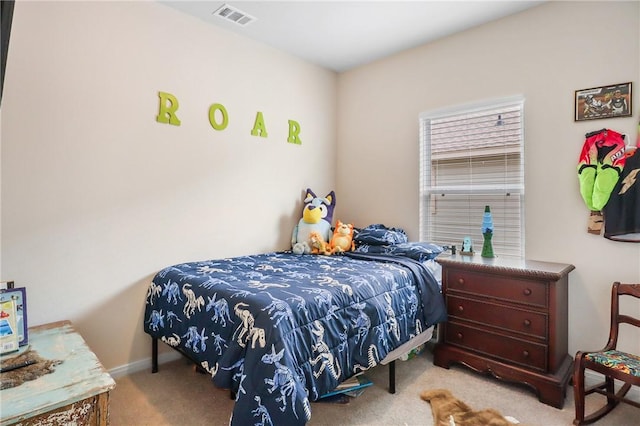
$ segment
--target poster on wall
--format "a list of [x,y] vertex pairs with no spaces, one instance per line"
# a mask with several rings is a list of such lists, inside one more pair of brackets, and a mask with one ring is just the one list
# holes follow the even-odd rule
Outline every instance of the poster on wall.
[[574,114],[575,121],[582,121],[596,119],[620,117],[627,117],[632,115],[632,108],[631,104],[632,96],[632,82],[623,83],[585,89],[575,91],[574,108]]

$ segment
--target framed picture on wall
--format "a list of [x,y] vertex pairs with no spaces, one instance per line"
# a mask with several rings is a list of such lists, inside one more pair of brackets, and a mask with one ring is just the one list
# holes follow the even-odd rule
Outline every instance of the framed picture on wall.
[[575,109],[575,121],[581,121],[606,118],[623,117],[627,117],[632,115],[632,82],[623,83],[585,89],[575,91],[574,107]]

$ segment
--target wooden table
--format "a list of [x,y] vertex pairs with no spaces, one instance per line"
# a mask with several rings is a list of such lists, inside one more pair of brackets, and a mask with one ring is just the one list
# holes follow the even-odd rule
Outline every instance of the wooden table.
[[62,361],[52,373],[44,375],[34,380],[25,382],[18,386],[0,391],[0,426],[13,424],[30,425],[44,424],[49,425],[108,425],[109,393],[115,386],[115,382],[89,348],[81,335],[77,333],[69,321],[61,321],[34,327],[29,329],[29,337],[30,349],[36,351],[42,358]]

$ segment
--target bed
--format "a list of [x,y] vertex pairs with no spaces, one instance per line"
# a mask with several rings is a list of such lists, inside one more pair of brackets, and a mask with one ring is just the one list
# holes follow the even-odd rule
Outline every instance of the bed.
[[157,341],[161,341],[181,352],[210,374],[215,385],[233,391],[236,399],[231,419],[231,425],[264,424],[304,425],[311,417],[311,402],[319,399],[349,377],[399,357],[428,337],[433,325],[446,319],[446,311],[437,279],[423,263],[402,255],[352,252],[333,256],[296,255],[290,252],[275,252],[263,254],[187,263],[170,266],[157,273],[148,289],[143,330],[154,339],[154,369],[157,369]]

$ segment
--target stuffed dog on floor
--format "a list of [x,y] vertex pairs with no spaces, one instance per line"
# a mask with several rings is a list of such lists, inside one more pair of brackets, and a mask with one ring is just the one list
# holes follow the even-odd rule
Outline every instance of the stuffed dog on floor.
[[434,426],[513,426],[514,424],[501,415],[502,414],[493,409],[487,409],[475,411],[463,402],[455,398],[448,390],[442,389],[431,390],[423,391],[420,395],[422,399],[430,403],[434,421]]

